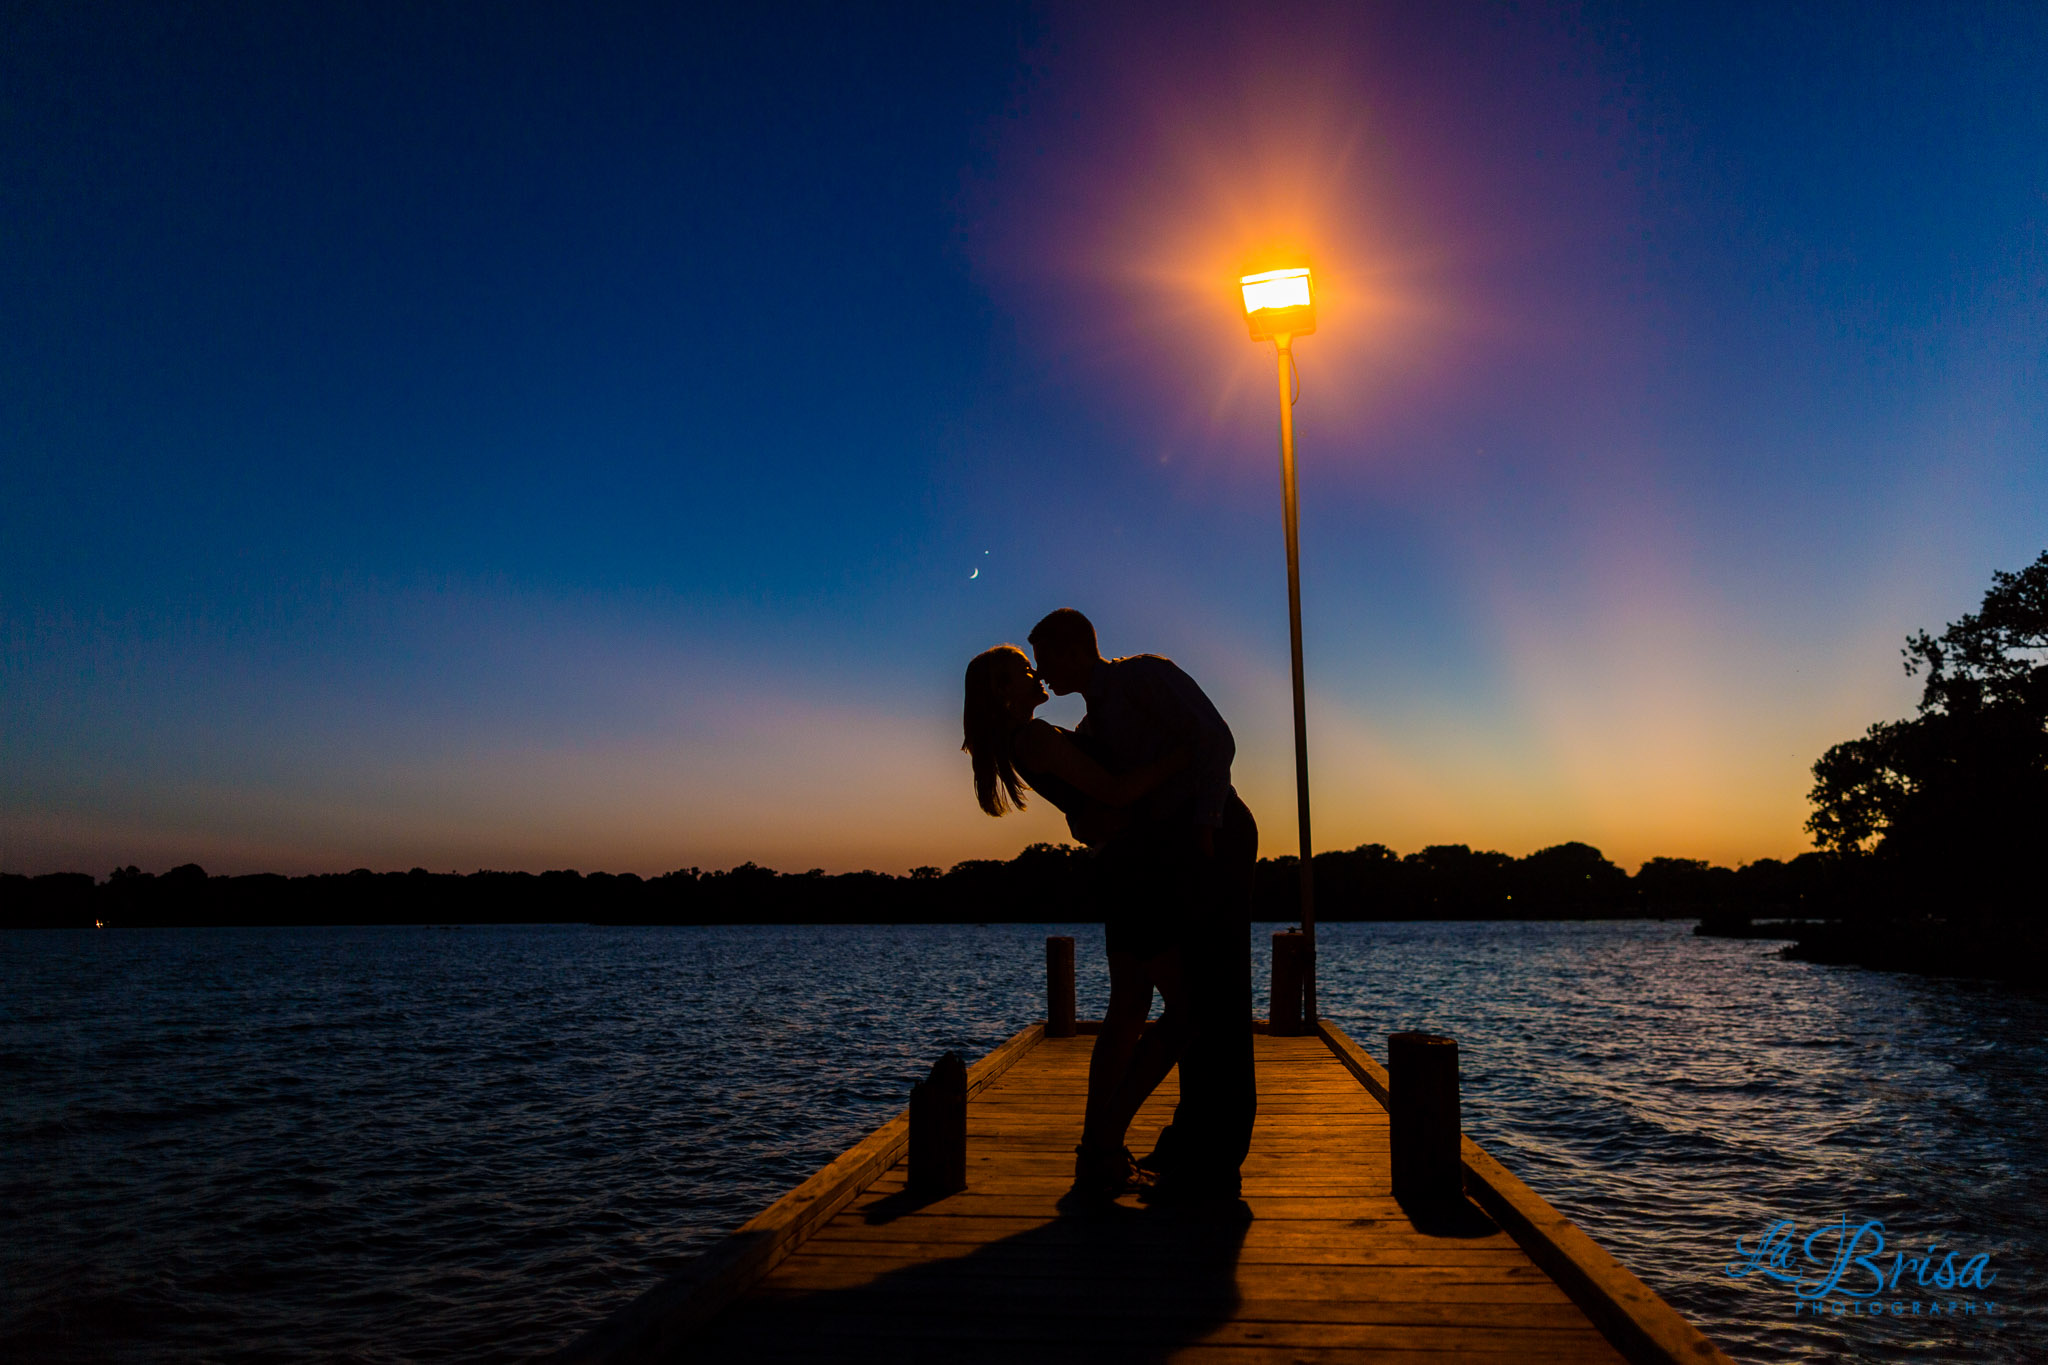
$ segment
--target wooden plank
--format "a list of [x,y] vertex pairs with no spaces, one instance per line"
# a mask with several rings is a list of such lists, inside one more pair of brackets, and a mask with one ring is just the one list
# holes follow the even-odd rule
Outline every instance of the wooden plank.
[[[981,1166],[969,1159],[970,1196],[993,1198],[1039,1198],[1040,1207],[1048,1207],[1066,1194],[1072,1182],[1072,1157],[1059,1168],[1047,1167],[1035,1173],[1006,1165]],[[1299,1176],[1274,1176],[1261,1183],[1259,1198],[1272,1200],[1339,1199],[1368,1199],[1384,1196],[1391,1202],[1391,1188],[1384,1177],[1377,1180],[1324,1177],[1312,1173]],[[897,1193],[906,1188],[900,1176],[892,1176],[886,1186],[878,1178],[875,1183],[877,1193]]]
[[[1363,1134],[1353,1137],[1342,1132],[1282,1142],[1255,1140],[1243,1166],[1247,1174],[1262,1169],[1300,1168],[1306,1158],[1318,1163],[1314,1169],[1333,1176],[1362,1172],[1377,1164],[1359,1158],[1377,1156],[1383,1161],[1388,1146],[1383,1140],[1372,1142]],[[1028,1167],[1065,1155],[1070,1166],[1074,1148],[1071,1141],[1061,1141],[1058,1134],[1009,1130],[981,1131],[969,1126],[984,1159]],[[1065,1136],[1072,1138],[1071,1127]]]
[[[1257,1221],[1284,1219],[1405,1219],[1405,1214],[1389,1193],[1381,1195],[1332,1195],[1277,1197],[1252,1192],[1243,1199]],[[971,1187],[968,1191],[947,1198],[943,1203],[920,1211],[920,1217],[979,1216],[1049,1218],[1058,1215],[1057,1200],[1053,1195],[984,1194]],[[871,1212],[882,1196],[873,1190],[848,1210],[855,1217]]]
[[1501,1351],[1450,1351],[1342,1346],[1329,1348],[1251,1345],[1196,1345],[1177,1348],[1162,1356],[1138,1345],[1116,1342],[1098,1345],[1084,1337],[1062,1342],[952,1341],[909,1342],[897,1339],[831,1338],[751,1351],[746,1360],[767,1365],[816,1365],[823,1360],[843,1365],[956,1365],[965,1358],[982,1365],[1041,1365],[1050,1360],[1066,1365],[1127,1365],[1164,1361],[1176,1365],[1321,1365],[1325,1362],[1344,1362],[1348,1365],[1456,1365],[1464,1360],[1489,1365],[1583,1365],[1590,1361],[1621,1361],[1612,1348],[1595,1334],[1592,1339],[1597,1355],[1573,1345],[1554,1351],[1519,1343]]
[[[833,1292],[870,1288],[882,1277],[915,1270],[908,1278],[924,1295],[943,1283],[948,1301],[962,1302],[978,1298],[1017,1300],[1039,1296],[1120,1302],[1132,1296],[1172,1296],[1181,1291],[1162,1283],[1156,1265],[1114,1265],[1107,1258],[1067,1259],[1063,1267],[1041,1262],[1038,1275],[1024,1259],[971,1253],[942,1262],[817,1256],[806,1250],[784,1259],[765,1286],[779,1294]],[[1353,1266],[1244,1264],[1225,1256],[1209,1262],[1176,1256],[1168,1259],[1176,1270],[1195,1268],[1221,1274],[1239,1294],[1270,1298],[1410,1302],[1453,1301],[1569,1301],[1557,1284],[1525,1256],[1506,1266]],[[1205,1302],[1214,1299],[1213,1285],[1195,1286],[1195,1297]],[[1086,1284],[1077,1282],[1080,1269],[1086,1271]]]
[[[1011,1218],[952,1216],[940,1218],[907,1218],[873,1224],[841,1218],[818,1230],[806,1245],[809,1249],[836,1242],[865,1244],[907,1241],[976,1245],[1032,1233],[1039,1243],[1084,1245],[1099,1239],[1091,1220],[1061,1217]],[[1295,1220],[1254,1220],[1244,1228],[1241,1245],[1244,1249],[1359,1245],[1380,1248],[1436,1248],[1451,1240],[1456,1246],[1520,1250],[1518,1244],[1497,1228],[1490,1232],[1451,1239],[1417,1231],[1404,1219],[1380,1220],[1301,1219]],[[1163,1220],[1127,1220],[1117,1235],[1125,1244],[1175,1243],[1183,1235],[1173,1221]]]
[[[588,1334],[545,1358],[553,1365],[591,1365],[595,1362],[631,1362],[670,1352],[778,1264],[817,1228],[847,1205],[902,1157],[908,1142],[908,1115],[903,1111],[704,1254],[618,1310]],[[1024,1028],[969,1069],[969,1098],[986,1089],[1043,1039],[1043,1023]]]
[[[1412,1271],[1425,1279],[1440,1272],[1460,1283],[1515,1282],[1543,1276],[1519,1246],[1489,1249],[1309,1248],[1248,1248],[1218,1261],[1235,1269],[1254,1265],[1282,1278],[1327,1270],[1369,1285],[1381,1276],[1405,1276]],[[808,1277],[829,1278],[850,1267],[872,1276],[974,1256],[976,1267],[1015,1277],[1071,1277],[1078,1259],[1073,1245],[1037,1245],[976,1253],[956,1243],[894,1242],[884,1244],[820,1243],[814,1239],[782,1263],[780,1284],[793,1285]],[[1098,1277],[1108,1282],[1152,1281],[1155,1272],[1105,1266]],[[1126,1255],[1155,1258],[1171,1253],[1164,1244],[1126,1248]],[[1240,1277],[1240,1289],[1253,1281]]]
[[[1231,1304],[1192,1305],[1182,1311],[1138,1310],[1128,1303],[1093,1312],[930,1312],[927,1301],[897,1303],[880,1299],[823,1312],[785,1301],[747,1304],[703,1342],[702,1359],[800,1359],[807,1350],[820,1360],[867,1359],[1172,1360],[1261,1361],[1274,1358],[1361,1361],[1421,1357],[1442,1365],[1464,1360],[1618,1362],[1622,1359],[1568,1302],[1559,1305],[1573,1317],[1547,1325],[1472,1321],[1467,1317],[1422,1321],[1308,1321],[1282,1311],[1263,1318],[1242,1316]],[[1479,1306],[1461,1305],[1451,1311],[1471,1315]]]
[[[881,1287],[844,1292],[825,1307],[813,1296],[764,1289],[751,1294],[720,1318],[715,1330],[726,1340],[737,1341],[734,1323],[812,1315],[876,1319],[913,1315],[942,1321],[986,1324],[991,1339],[999,1335],[998,1323],[1131,1323],[1160,1339],[1187,1324],[1189,1312],[1215,1308],[1215,1299],[1042,1295],[1031,1299],[973,1303],[935,1302],[918,1292]],[[1230,1298],[1228,1319],[1213,1316],[1204,1333],[1219,1331],[1225,1321],[1260,1327],[1481,1327],[1493,1329],[1598,1334],[1579,1307],[1560,1295],[1537,1303],[1523,1299],[1498,1302],[1450,1301],[1446,1302]]]
[[[1342,1327],[1482,1327],[1505,1330],[1596,1332],[1578,1306],[1561,1297],[1542,1302],[1444,1302],[1233,1298],[1228,1321],[1255,1326]],[[1051,1297],[1021,1305],[1008,1302],[970,1306],[944,1306],[927,1316],[994,1323],[1021,1321],[1119,1322],[1169,1327],[1186,1319],[1174,1300],[1158,1302]],[[721,1326],[759,1308],[779,1316],[817,1312],[886,1316],[915,1305],[912,1295],[881,1289],[854,1291],[840,1297],[829,1311],[803,1296],[763,1291],[732,1307]]]
[[[890,1340],[901,1342],[949,1340],[965,1344],[988,1340],[1010,1341],[1153,1344],[1186,1329],[1186,1322],[1171,1315],[1139,1311],[1056,1315],[1004,1313],[897,1313],[885,1301],[823,1311],[777,1301],[735,1311],[727,1334],[730,1340],[769,1345],[778,1337]],[[1543,1355],[1572,1351],[1578,1359],[1621,1359],[1581,1314],[1557,1325],[1541,1326],[1465,1321],[1302,1321],[1285,1315],[1253,1319],[1235,1313],[1203,1331],[1187,1346],[1260,1346],[1429,1350],[1457,1354],[1524,1349]]]
[[[1234,1264],[1365,1266],[1518,1266],[1528,1264],[1527,1253],[1514,1243],[1481,1247],[1412,1244],[1391,1246],[1358,1242],[1318,1243],[1304,1240],[1243,1246],[1234,1251]],[[965,1244],[957,1240],[911,1240],[907,1238],[864,1240],[812,1237],[796,1256],[852,1258],[871,1268],[936,1262],[962,1255]],[[990,1254],[990,1262],[1016,1267],[1018,1274],[1069,1273],[1075,1259],[1076,1242],[1047,1238],[1026,1247]],[[1136,1245],[1135,1250],[1154,1251],[1171,1245],[1164,1239]]]

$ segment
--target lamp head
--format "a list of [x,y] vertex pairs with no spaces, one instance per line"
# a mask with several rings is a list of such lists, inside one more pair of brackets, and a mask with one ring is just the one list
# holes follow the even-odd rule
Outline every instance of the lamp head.
[[1309,267],[1299,266],[1246,275],[1239,279],[1252,340],[1262,340],[1281,335],[1298,336],[1312,333],[1316,328]]

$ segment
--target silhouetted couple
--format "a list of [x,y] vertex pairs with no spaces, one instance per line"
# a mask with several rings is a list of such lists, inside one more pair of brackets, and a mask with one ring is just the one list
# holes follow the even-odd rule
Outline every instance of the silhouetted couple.
[[[1256,1111],[1248,924],[1257,827],[1230,782],[1234,742],[1227,724],[1192,678],[1161,655],[1102,659],[1092,624],[1078,610],[1060,609],[1042,619],[1028,636],[1037,667],[1016,646],[1002,645],[976,656],[967,667],[964,730],[979,805],[992,816],[1022,805],[1026,785],[1060,809],[1101,873],[1111,994],[1091,1058],[1086,1116],[1076,1164],[1076,1193],[1104,1198],[1135,1189],[1157,1202],[1235,1200]],[[1124,1141],[1136,1110],[1177,1062],[1181,1072],[1179,1106],[1149,1157],[1136,1161]],[[1074,732],[1035,718],[1047,689],[1087,700],[1087,715]],[[1147,1025],[1154,990],[1163,998],[1161,1017]]]

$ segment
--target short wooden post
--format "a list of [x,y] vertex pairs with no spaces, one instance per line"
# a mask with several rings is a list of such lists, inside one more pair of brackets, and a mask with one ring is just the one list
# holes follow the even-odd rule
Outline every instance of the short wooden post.
[[1390,1147],[1393,1193],[1403,1204],[1435,1208],[1457,1204],[1463,1197],[1458,1051],[1455,1039],[1421,1032],[1401,1032],[1388,1035],[1388,1067],[1390,1074]]
[[957,1053],[948,1051],[934,1064],[926,1080],[914,1084],[909,1107],[908,1184],[916,1194],[939,1197],[966,1189],[966,1116],[967,1090],[965,1065]]
[[1046,943],[1047,1020],[1045,1033],[1049,1037],[1074,1037],[1076,1031],[1075,940],[1070,936],[1048,936]]
[[1274,1035],[1298,1035],[1304,1032],[1303,990],[1306,955],[1306,938],[1299,929],[1274,932],[1272,936],[1271,991],[1269,1009],[1269,1030]]

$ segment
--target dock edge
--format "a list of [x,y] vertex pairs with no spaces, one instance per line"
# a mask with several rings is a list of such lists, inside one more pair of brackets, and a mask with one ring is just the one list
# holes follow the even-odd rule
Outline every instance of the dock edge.
[[[903,1156],[908,1144],[908,1111],[902,1111],[787,1194],[676,1272],[616,1311],[582,1337],[540,1358],[541,1365],[621,1365],[670,1352],[766,1275]],[[1041,1021],[1022,1029],[968,1069],[968,1093],[970,1097],[993,1082],[1046,1035]]]
[[[1467,1136],[1461,1136],[1466,1191],[1557,1284],[1619,1352],[1636,1365],[1734,1365],[1716,1345],[1604,1249]],[[1391,1100],[1387,1070],[1328,1020],[1321,1020],[1315,1029],[1332,1051],[1384,1107]]]

